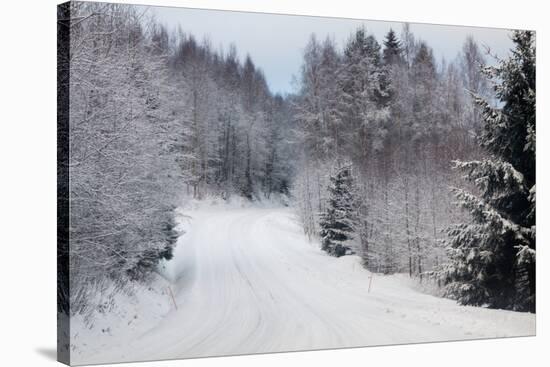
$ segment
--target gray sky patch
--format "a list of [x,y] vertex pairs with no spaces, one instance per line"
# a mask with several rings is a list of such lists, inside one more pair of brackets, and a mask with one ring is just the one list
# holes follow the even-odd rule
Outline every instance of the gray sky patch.
[[[381,42],[391,26],[400,36],[403,23],[397,22],[304,16],[238,12],[169,7],[151,7],[150,12],[156,16],[157,20],[174,30],[179,24],[185,33],[193,34],[199,41],[208,38],[215,49],[227,50],[232,42],[236,45],[241,60],[249,53],[257,66],[263,70],[271,90],[276,93],[291,93],[294,89],[292,81],[294,75],[298,75],[302,61],[302,52],[313,32],[319,40],[324,40],[327,36],[333,38],[341,49],[354,30],[363,25]],[[489,46],[492,53],[502,57],[507,54],[512,45],[509,30],[503,29],[411,23],[411,29],[416,38],[426,41],[434,50],[434,55],[438,59],[454,60],[461,49],[465,38],[469,35],[473,36],[479,44]]]

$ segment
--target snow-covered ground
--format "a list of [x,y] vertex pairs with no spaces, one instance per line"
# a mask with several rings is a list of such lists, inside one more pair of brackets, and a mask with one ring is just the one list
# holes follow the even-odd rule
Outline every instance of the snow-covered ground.
[[[336,258],[328,256],[306,238],[290,209],[270,206],[254,207],[243,205],[215,205],[201,204],[182,212],[181,221],[188,231],[179,240],[174,259],[166,264],[164,274],[171,286],[177,307],[173,304],[163,280],[158,280],[145,294],[156,295],[157,300],[142,295],[147,301],[145,305],[135,305],[133,310],[107,334],[96,329],[78,331],[79,323],[71,323],[72,334],[80,333],[75,339],[77,353],[73,353],[72,362],[76,364],[179,358],[393,344],[404,343],[535,335],[535,315],[531,314],[460,306],[451,300],[439,298],[418,292],[403,276],[385,276],[373,275],[361,267],[359,259],[354,256]],[[136,321],[127,325],[127,318]]]

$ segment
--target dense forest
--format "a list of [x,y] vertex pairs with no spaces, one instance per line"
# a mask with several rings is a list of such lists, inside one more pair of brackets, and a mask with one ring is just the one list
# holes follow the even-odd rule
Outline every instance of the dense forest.
[[[178,234],[174,230],[174,210],[184,197],[200,199],[210,195],[228,196],[241,195],[251,200],[269,198],[272,193],[288,194],[292,171],[288,169],[291,151],[283,149],[292,121],[288,105],[283,98],[270,93],[263,75],[249,57],[240,63],[234,46],[223,54],[212,50],[209,42],[198,43],[192,36],[176,31],[171,34],[164,28],[133,7],[115,4],[72,3],[61,16],[60,27],[70,27],[70,60],[66,60],[64,50],[60,50],[61,66],[70,67],[69,145],[70,195],[70,295],[71,313],[84,311],[91,297],[113,281],[123,286],[128,280],[143,280],[161,258],[169,259]],[[61,294],[62,304],[69,306],[69,295]]]
[[303,146],[299,173],[293,187],[304,229],[311,236],[322,235],[323,249],[336,257],[355,252],[363,258],[365,266],[372,271],[385,273],[406,272],[422,281],[426,277],[444,287],[444,294],[467,304],[534,311],[535,191],[535,63],[534,35],[528,31],[512,33],[516,47],[510,60],[496,60],[496,66],[487,66],[486,55],[471,36],[466,39],[461,53],[451,62],[437,62],[429,45],[415,38],[406,24],[399,38],[391,28],[381,44],[364,29],[357,29],[340,53],[330,37],[321,43],[313,35],[306,48],[301,76],[301,91],[293,98],[294,116]]
[[[60,8],[58,28],[70,30],[70,50],[59,49],[59,68],[70,67],[68,85],[69,101],[70,279],[61,273],[59,290],[70,283],[70,294],[59,293],[60,308],[77,314],[88,311],[96,294],[106,291],[114,282],[119,290],[131,281],[145,281],[161,259],[170,259],[178,236],[173,210],[184,200],[239,196],[255,201],[282,199],[294,207],[306,234],[330,255],[358,254],[367,270],[387,274],[403,272],[422,281],[437,283],[447,296],[466,304],[535,311],[535,49],[533,32],[513,32],[515,47],[509,59],[493,59],[470,36],[455,60],[436,60],[428,43],[415,38],[407,24],[400,30],[389,30],[381,43],[363,27],[355,31],[341,50],[333,39],[318,40],[313,34],[305,49],[296,93],[284,96],[271,94],[261,69],[248,57],[241,59],[235,47],[216,51],[208,40],[197,40],[190,34],[166,28],[135,7],[113,4],[75,2]],[[60,256],[67,256],[67,249],[61,249]]]

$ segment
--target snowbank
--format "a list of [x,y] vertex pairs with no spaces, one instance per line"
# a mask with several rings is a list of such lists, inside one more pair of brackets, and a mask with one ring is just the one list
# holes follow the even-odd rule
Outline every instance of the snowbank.
[[174,306],[170,293],[170,283],[164,278],[157,274],[153,274],[149,284],[132,283],[128,285],[131,289],[126,292],[115,293],[112,299],[97,300],[98,305],[105,304],[87,317],[80,315],[71,317],[70,327],[71,331],[71,362],[87,361],[88,356],[96,354],[125,340],[131,340],[144,333],[159,323],[169,311],[173,310]]

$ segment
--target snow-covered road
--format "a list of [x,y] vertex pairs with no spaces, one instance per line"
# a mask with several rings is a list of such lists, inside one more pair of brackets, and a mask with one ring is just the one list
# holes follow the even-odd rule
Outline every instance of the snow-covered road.
[[169,262],[167,272],[171,276],[178,310],[173,309],[154,327],[122,345],[87,358],[88,362],[144,360],[363,346],[416,342],[531,335],[535,333],[535,315],[459,306],[453,301],[423,294],[411,288],[406,278],[401,276],[384,277],[375,275],[368,293],[370,273],[361,267],[357,257],[329,257],[304,236],[290,209],[284,208],[208,208],[186,213],[192,216],[188,233],[181,237],[173,260]]

